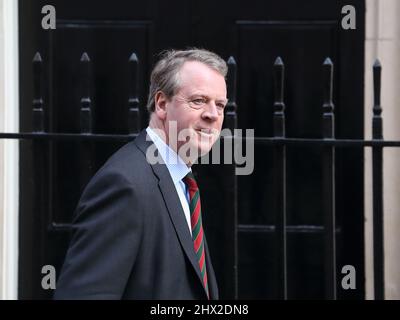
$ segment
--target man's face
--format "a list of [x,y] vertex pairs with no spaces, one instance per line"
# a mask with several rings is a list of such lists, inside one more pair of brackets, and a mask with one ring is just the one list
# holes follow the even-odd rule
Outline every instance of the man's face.
[[226,94],[227,96],[225,79],[221,74],[202,63],[194,61],[184,63],[179,73],[179,90],[172,98],[166,101],[166,106],[165,110],[166,114],[166,132],[168,141],[176,138],[169,136],[171,126],[176,124],[178,134],[185,133],[178,138],[186,137],[186,141],[178,141],[177,144],[178,151],[186,143],[185,150],[188,146],[197,150],[199,157],[208,153],[218,138],[221,130],[224,116],[224,108],[227,102]]

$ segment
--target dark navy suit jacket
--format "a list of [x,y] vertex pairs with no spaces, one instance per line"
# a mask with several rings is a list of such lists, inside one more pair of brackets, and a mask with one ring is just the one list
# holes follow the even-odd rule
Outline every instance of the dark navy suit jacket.
[[[55,299],[207,299],[190,233],[180,201],[165,163],[150,165],[146,159],[146,150],[154,142],[146,140],[146,131],[142,131],[134,141],[125,145],[112,156],[90,181],[83,193],[76,210],[71,241],[63,266],[59,275],[54,296]],[[216,280],[206,240],[205,243],[208,281],[211,299],[218,299],[218,292]]]

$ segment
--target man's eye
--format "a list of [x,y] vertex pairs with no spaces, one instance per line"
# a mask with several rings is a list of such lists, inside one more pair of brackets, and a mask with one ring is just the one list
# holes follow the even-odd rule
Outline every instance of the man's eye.
[[221,103],[220,103],[216,105],[219,107],[217,108],[224,109],[225,108],[225,104]]
[[201,105],[205,104],[205,99],[194,99],[192,102],[197,105]]

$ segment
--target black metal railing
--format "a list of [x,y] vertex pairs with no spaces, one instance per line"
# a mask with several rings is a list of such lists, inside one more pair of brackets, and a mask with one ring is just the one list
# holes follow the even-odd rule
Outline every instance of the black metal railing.
[[[276,226],[238,224],[238,185],[234,163],[226,168],[224,185],[226,198],[230,200],[225,206],[223,240],[230,244],[226,253],[226,270],[224,270],[224,279],[232,298],[238,299],[238,232],[274,232],[278,240],[276,248],[276,273],[279,284],[277,299],[287,299],[287,243],[286,236],[288,232],[298,232],[299,228],[312,228],[308,226],[288,226],[286,220],[286,148],[293,146],[309,146],[320,147],[322,151],[324,225],[312,231],[324,233],[325,299],[337,299],[337,273],[335,236],[337,229],[335,222],[335,148],[372,148],[373,206],[373,234],[375,299],[384,299],[383,186],[383,147],[400,147],[400,141],[384,141],[382,132],[383,128],[380,102],[381,80],[381,65],[377,59],[373,67],[374,93],[374,101],[372,125],[372,140],[354,139],[336,139],[334,129],[334,106],[332,98],[334,65],[328,57],[322,65],[324,90],[322,110],[322,139],[287,138],[285,134],[284,72],[284,63],[279,56],[273,66],[275,95],[273,121],[274,133],[273,137],[253,137],[255,145],[272,147],[274,154],[274,177]],[[124,142],[134,139],[140,131],[140,102],[138,96],[138,72],[139,60],[134,52],[129,59],[128,66],[130,75],[128,107],[128,134],[93,134],[93,105],[91,97],[92,69],[89,54],[83,53],[80,61],[81,67],[82,89],[80,115],[80,133],[61,133],[47,132],[45,122],[45,114],[43,94],[43,60],[37,52],[33,59],[33,99],[32,132],[10,133],[0,133],[0,139],[33,140],[33,156],[35,163],[35,180],[39,188],[35,188],[35,209],[37,213],[48,209],[48,230],[66,231],[71,227],[68,223],[58,223],[53,221],[51,204],[52,180],[46,172],[52,168],[52,158],[48,156],[47,143],[62,140],[81,142],[83,159],[86,167],[91,167],[90,162],[92,149],[90,144],[96,141],[117,141]],[[229,101],[227,106],[224,125],[230,129],[237,129],[237,107],[236,100],[237,66],[234,58],[230,57],[227,62],[228,66],[227,84]],[[86,181],[93,172],[81,172]],[[233,136],[234,139],[251,139],[247,137],[241,138]],[[50,194],[46,200],[44,194]],[[44,191],[45,185],[50,186]]]

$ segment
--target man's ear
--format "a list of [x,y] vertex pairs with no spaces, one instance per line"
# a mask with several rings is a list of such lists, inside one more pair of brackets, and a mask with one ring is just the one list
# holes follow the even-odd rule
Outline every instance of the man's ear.
[[162,91],[158,91],[155,95],[154,101],[155,103],[155,108],[154,112],[155,112],[158,118],[163,120],[166,118],[167,112],[167,104],[168,100],[166,96]]

